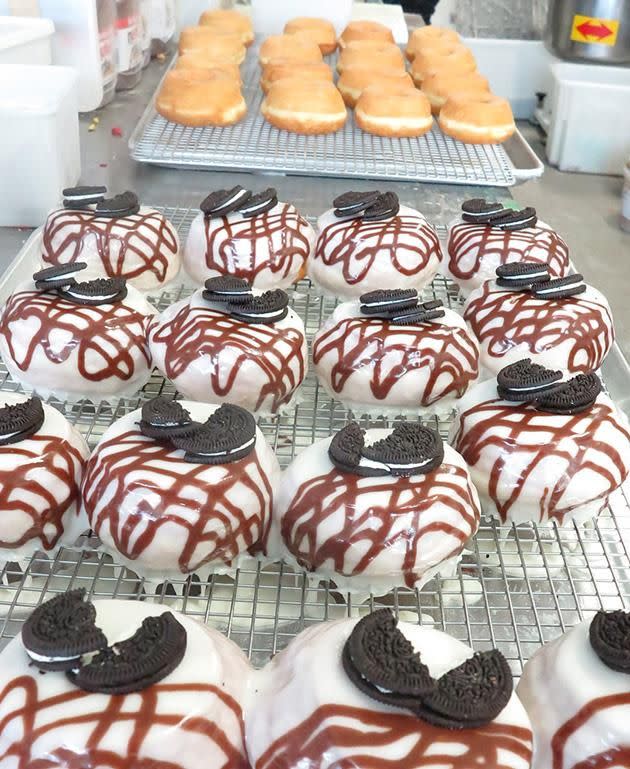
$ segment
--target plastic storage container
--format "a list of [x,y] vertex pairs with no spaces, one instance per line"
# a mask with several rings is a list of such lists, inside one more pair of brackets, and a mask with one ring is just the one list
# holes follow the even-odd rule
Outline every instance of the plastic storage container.
[[315,16],[329,19],[334,25],[339,34],[351,18],[352,12],[352,0],[318,0],[314,2],[310,0],[252,0],[252,18],[256,34],[264,36],[281,33],[287,21],[294,17],[305,16]]
[[77,72],[72,68],[49,66],[0,65],[0,182],[0,226],[40,226],[48,211],[59,203],[62,188],[76,184],[80,175],[80,160],[77,85]]
[[52,63],[52,38],[55,30],[53,22],[48,19],[44,19],[25,17],[0,16],[0,64],[23,64],[48,65]]
[[117,90],[131,90],[141,81],[143,60],[142,33],[142,24],[139,0],[117,0],[117,51],[118,71]]
[[97,0],[97,7],[99,46],[101,65],[103,95],[100,107],[113,101],[115,93],[118,73],[117,66],[116,27],[117,16],[116,7],[116,0]]

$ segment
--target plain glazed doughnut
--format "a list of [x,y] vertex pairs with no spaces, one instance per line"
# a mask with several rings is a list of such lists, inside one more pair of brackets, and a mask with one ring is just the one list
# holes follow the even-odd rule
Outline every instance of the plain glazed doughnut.
[[337,85],[346,105],[353,108],[364,90],[371,85],[385,85],[414,87],[413,81],[408,73],[402,70],[392,69],[381,70],[372,68],[354,67],[345,68],[338,80]]
[[415,29],[410,35],[406,51],[406,55],[409,61],[412,61],[416,54],[416,52],[424,47],[437,47],[448,44],[452,45],[461,42],[460,37],[456,31],[452,29],[429,25],[427,26]]
[[276,60],[291,60],[301,62],[322,62],[322,55],[319,46],[310,38],[302,34],[271,35],[262,43],[259,54],[259,60],[262,67]]
[[179,41],[179,55],[194,52],[200,52],[213,59],[223,58],[232,61],[236,61],[239,65],[245,59],[246,50],[239,35],[219,34],[210,27],[195,26],[182,29]]
[[451,96],[446,102],[440,111],[439,122],[441,128],[444,133],[463,142],[479,144],[498,143],[503,142],[515,132],[515,125],[512,110],[509,102],[490,93],[479,93],[477,94],[459,94]]
[[394,37],[390,28],[378,22],[369,20],[352,21],[346,26],[341,35],[339,41],[339,45],[343,50],[349,42],[360,40],[369,40],[382,42],[395,43]]
[[330,67],[324,62],[297,62],[289,60],[276,60],[267,65],[263,70],[260,82],[261,87],[264,93],[267,93],[272,83],[278,80],[289,77],[299,77],[308,80],[321,80],[333,83],[333,73]]
[[170,121],[191,127],[220,126],[233,125],[246,115],[246,104],[241,93],[239,83],[234,78],[223,73],[204,69],[172,69],[166,76],[156,100],[156,111]]
[[221,72],[234,78],[237,82],[241,83],[241,74],[239,66],[236,62],[223,60],[213,60],[208,58],[204,52],[195,51],[178,57],[175,66],[176,69],[200,69],[215,72]]
[[423,135],[431,129],[433,121],[430,104],[427,98],[421,91],[409,86],[397,86],[382,83],[367,87],[362,93],[355,107],[355,117],[357,125],[366,132],[380,136],[391,137],[415,137]]
[[422,90],[427,96],[432,106],[433,113],[437,115],[449,96],[457,94],[467,94],[486,93],[490,91],[488,80],[478,72],[472,72],[461,74],[446,71],[429,73],[422,81]]
[[299,76],[295,78],[287,78],[273,82],[261,108],[264,118],[275,127],[302,134],[317,134],[330,133],[338,130],[346,123],[347,112],[341,95],[333,83],[316,80],[305,83]]
[[251,45],[255,38],[253,26],[250,17],[235,10],[231,9],[217,9],[205,11],[201,16],[199,20],[199,26],[208,26],[220,34],[234,34],[240,36],[242,43],[246,46]]
[[337,40],[335,28],[331,22],[324,18],[306,17],[298,17],[287,22],[284,28],[284,34],[304,34],[317,43],[323,55],[328,55],[334,52],[337,48]]
[[461,74],[476,71],[476,62],[472,52],[466,47],[460,44],[444,48],[429,48],[417,51],[411,66],[411,73],[415,84],[420,87],[425,76],[433,72],[448,72],[452,74],[457,73]]
[[394,44],[368,40],[350,42],[341,52],[337,64],[337,71],[341,74],[347,67],[355,67],[405,70],[405,62],[401,50]]

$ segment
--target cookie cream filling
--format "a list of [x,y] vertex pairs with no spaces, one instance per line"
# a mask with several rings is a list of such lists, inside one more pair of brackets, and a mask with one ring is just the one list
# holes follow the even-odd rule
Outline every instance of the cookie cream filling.
[[120,291],[117,291],[113,293],[99,295],[87,296],[79,292],[74,291],[70,288],[64,290],[64,294],[78,300],[100,301],[104,302],[108,302],[113,300],[119,295]]
[[195,456],[214,457],[219,456],[229,456],[244,450],[254,445],[256,439],[256,435],[240,446],[232,449],[224,450],[215,452],[191,450],[188,453]]

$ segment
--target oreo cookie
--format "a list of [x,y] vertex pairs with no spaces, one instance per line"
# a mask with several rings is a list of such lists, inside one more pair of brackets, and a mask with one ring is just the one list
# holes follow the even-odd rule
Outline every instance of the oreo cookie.
[[206,217],[221,217],[235,211],[251,198],[251,192],[238,185],[229,190],[219,190],[211,193],[204,199],[200,205],[200,209]]
[[388,192],[379,195],[376,201],[363,211],[362,218],[365,221],[374,221],[388,219],[394,217],[398,214],[400,207],[398,196],[392,192]]
[[127,191],[111,198],[102,200],[97,203],[95,211],[98,216],[108,218],[121,218],[137,214],[140,210],[140,204],[137,195],[131,191]]
[[329,458],[336,468],[344,472],[355,474],[368,475],[380,475],[380,472],[358,472],[359,465],[361,460],[361,454],[364,444],[364,432],[356,422],[351,422],[334,435],[328,449]]
[[586,292],[586,286],[582,274],[576,274],[562,278],[550,280],[542,284],[536,284],[531,288],[531,292],[537,299],[557,300],[571,297]]
[[173,446],[185,452],[184,460],[193,463],[213,465],[231,463],[245,458],[254,450],[256,441],[256,425],[254,417],[246,410],[234,405],[224,404],[217,409],[204,424],[200,424],[196,429],[182,435],[173,435],[170,439]]
[[419,653],[415,651],[412,644],[397,627],[397,621],[390,609],[384,608],[375,611],[358,621],[344,647],[341,660],[346,674],[359,689],[373,699],[395,707],[415,708],[416,703],[433,692],[435,684],[426,665],[422,663]]
[[177,401],[163,396],[159,396],[147,402],[143,405],[139,424],[141,432],[149,438],[161,440],[169,440],[174,436],[186,435],[199,424],[194,423],[188,411]]
[[561,386],[562,372],[548,369],[538,364],[532,363],[531,359],[524,359],[502,369],[497,376],[497,391],[501,398],[511,401],[530,401],[537,400],[544,395],[556,390]]
[[406,290],[380,290],[374,291],[364,294],[360,297],[360,309],[362,314],[380,316],[384,314],[387,315],[403,310],[415,308],[418,304],[418,292],[414,289]]
[[14,444],[36,433],[44,423],[45,415],[41,400],[34,395],[27,401],[13,405],[6,404],[0,411],[0,446]]
[[104,186],[78,186],[64,189],[62,193],[63,197],[63,204],[65,208],[77,210],[96,204],[105,199],[108,189]]
[[418,423],[408,422],[398,423],[389,436],[369,446],[364,446],[361,452],[362,457],[360,465],[372,469],[383,469],[385,474],[401,477],[407,477],[417,474],[425,474],[432,471],[441,465],[444,457],[443,441],[438,433]]
[[122,278],[99,278],[94,280],[75,284],[60,291],[60,296],[76,304],[86,306],[96,306],[123,301],[127,295],[126,281]]
[[53,290],[71,286],[76,284],[75,276],[81,271],[87,268],[87,264],[83,262],[70,263],[70,264],[55,266],[43,269],[33,274],[33,279],[36,289],[44,291]]
[[397,325],[412,325],[424,323],[444,317],[445,313],[444,309],[432,309],[428,310],[421,306],[415,308],[397,313],[392,313],[389,319],[392,324]]
[[497,650],[476,653],[459,666],[447,672],[436,681],[434,689],[424,696],[414,711],[420,718],[437,727],[452,729],[478,728],[492,721],[500,714],[510,701],[513,691],[513,677],[508,663],[503,655]]
[[467,222],[472,223],[488,223],[492,216],[496,216],[504,211],[504,205],[498,202],[489,202],[481,198],[475,198],[464,202],[462,205],[462,219]]
[[207,301],[240,305],[249,303],[253,298],[252,289],[249,283],[242,279],[231,276],[220,276],[206,280],[203,296]]
[[589,633],[590,644],[601,661],[608,667],[617,672],[630,674],[630,613],[620,610],[607,612],[599,610],[590,624]]
[[289,298],[286,292],[280,289],[275,289],[265,292],[261,295],[253,297],[251,301],[245,304],[233,305],[229,307],[231,316],[240,321],[252,324],[266,324],[270,325],[286,318],[288,311]]
[[265,213],[271,210],[278,204],[277,191],[273,188],[268,188],[262,192],[252,196],[241,204],[238,208],[238,212],[245,218],[251,218]]
[[109,647],[96,654],[90,662],[68,672],[68,676],[74,685],[87,692],[111,695],[124,695],[141,691],[161,681],[177,668],[185,654],[187,646],[187,636],[185,628],[169,611],[157,616],[144,618],[141,626],[132,637]]
[[602,390],[602,382],[595,373],[579,374],[563,384],[552,392],[538,398],[536,405],[537,410],[554,414],[571,415],[580,413],[592,407]]
[[333,199],[334,215],[339,218],[352,218],[361,216],[364,211],[376,203],[381,193],[378,191],[359,192],[349,191]]
[[516,262],[499,266],[496,270],[497,285],[501,287],[515,290],[528,289],[550,281],[550,277],[549,270],[547,265],[531,262]]
[[107,646],[107,639],[101,630],[95,625],[96,613],[94,605],[85,599],[86,594],[84,589],[75,589],[59,595],[36,608],[24,624],[22,631],[22,642],[28,655],[38,669],[46,671],[67,671],[77,667],[83,655],[97,652]]
[[497,227],[504,230],[515,231],[533,227],[537,222],[537,217],[536,210],[532,207],[527,207],[517,211],[510,209],[505,209],[504,212],[490,218],[489,224],[493,227]]

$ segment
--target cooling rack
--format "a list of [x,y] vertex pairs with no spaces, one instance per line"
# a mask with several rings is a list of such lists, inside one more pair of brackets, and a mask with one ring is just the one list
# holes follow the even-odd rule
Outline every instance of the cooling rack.
[[[267,567],[255,563],[231,576],[214,576],[204,585],[189,579],[151,586],[107,557],[92,550],[95,542],[87,536],[82,549],[63,549],[51,560],[38,553],[26,565],[7,564],[0,573],[0,646],[17,633],[32,607],[62,591],[83,586],[92,598],[119,598],[162,602],[216,627],[235,641],[260,666],[301,630],[314,622],[364,613],[376,606],[390,605],[404,620],[439,627],[479,650],[498,646],[509,660],[517,679],[524,663],[539,646],[599,609],[627,608],[630,591],[630,507],[626,492],[620,491],[592,526],[499,526],[495,521],[483,521],[453,577],[432,580],[421,591],[400,588],[362,603],[340,592],[330,583],[316,581],[281,564]],[[344,426],[349,414],[325,394],[311,372],[302,387],[302,401],[291,413],[259,422],[284,467],[298,451]],[[92,448],[112,421],[161,393],[176,394],[171,384],[155,373],[138,397],[122,400],[115,405],[85,402],[73,405],[51,401],[77,426]],[[334,308],[335,300],[319,296],[306,280],[292,289],[292,304],[304,320],[309,339]],[[426,298],[437,297],[456,310],[461,304],[456,288],[438,276],[426,293]],[[38,236],[31,239],[14,264],[14,272],[28,273],[37,261]],[[188,209],[163,209],[183,235],[195,211]],[[191,291],[182,285],[153,298],[162,309]],[[19,389],[2,367],[0,371],[0,393]],[[446,437],[450,420],[431,422]],[[387,426],[388,420],[370,420],[370,425]]]
[[[247,117],[234,126],[223,128],[190,128],[167,121],[156,113],[153,98],[130,138],[129,147],[132,158],[140,162],[179,167],[249,171],[258,170],[309,175],[470,184],[507,187],[519,180],[519,169],[515,169],[503,145],[477,145],[460,143],[443,134],[437,126],[423,137],[406,139],[392,139],[373,136],[362,131],[356,126],[352,111],[344,128],[333,134],[322,136],[304,136],[276,129],[265,122],[260,113],[263,95],[258,83],[260,75],[256,50],[250,50],[242,67],[243,92],[248,108]],[[510,141],[516,157],[532,159],[534,153],[518,131]],[[538,160],[534,166],[523,169],[524,178],[541,175],[543,168]]]

